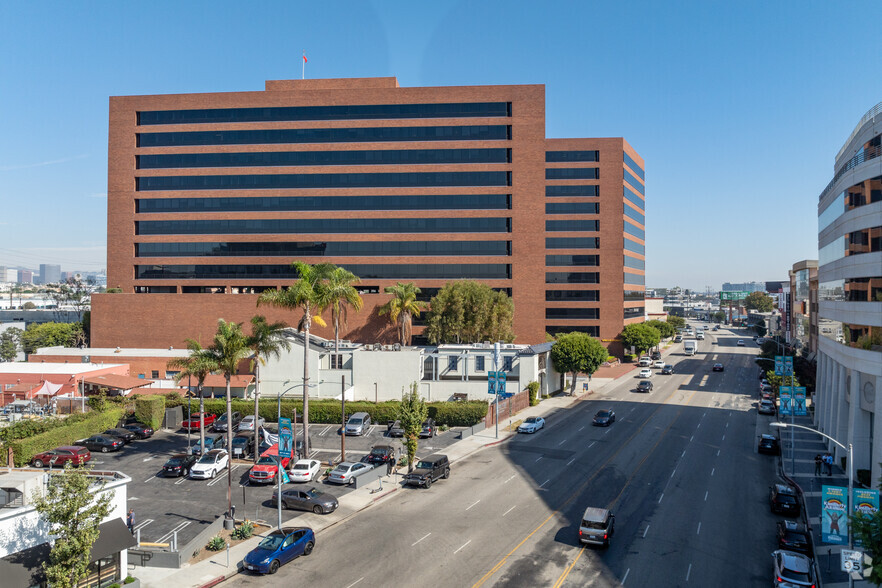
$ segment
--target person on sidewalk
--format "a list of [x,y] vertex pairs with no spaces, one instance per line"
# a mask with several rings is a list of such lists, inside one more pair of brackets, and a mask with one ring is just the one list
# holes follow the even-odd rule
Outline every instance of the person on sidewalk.
[[829,453],[827,453],[825,457],[825,461],[827,468],[827,475],[832,477],[833,456]]
[[814,457],[815,469],[814,475],[818,477],[821,473],[822,458],[820,454],[816,454],[815,459]]
[[130,508],[127,515],[126,523],[129,530],[132,535],[134,535],[134,509]]

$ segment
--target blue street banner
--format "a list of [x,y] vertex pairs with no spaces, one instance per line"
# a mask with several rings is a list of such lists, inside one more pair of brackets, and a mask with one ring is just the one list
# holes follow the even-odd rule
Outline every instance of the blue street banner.
[[774,370],[776,375],[781,377],[784,373],[784,356],[775,356],[775,366]]
[[847,507],[846,503],[847,489],[843,487],[822,485],[822,494],[821,531],[822,542],[829,544],[844,545],[848,543],[848,534]]
[[492,395],[496,394],[496,371],[488,371],[488,394]]
[[793,356],[784,356],[784,374],[782,375],[789,376],[793,375]]
[[795,416],[807,416],[806,395],[806,387],[795,387],[793,390],[793,408]]
[[497,394],[506,394],[506,373],[503,371],[497,371]]
[[[879,491],[875,489],[854,489],[852,502],[854,514],[858,515],[871,517],[879,510]],[[854,541],[854,547],[863,547],[862,542],[855,536]]]
[[291,419],[287,417],[281,417],[279,423],[279,441],[278,454],[280,458],[292,458],[292,446],[293,436]]
[[790,416],[792,407],[792,388],[789,386],[781,386],[779,389],[779,402],[780,400],[779,413],[780,416]]

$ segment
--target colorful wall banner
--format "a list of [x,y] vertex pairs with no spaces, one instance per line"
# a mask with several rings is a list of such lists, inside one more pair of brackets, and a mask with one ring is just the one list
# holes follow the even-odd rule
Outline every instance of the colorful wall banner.
[[806,393],[806,387],[795,387],[793,390],[793,405],[794,415],[799,416],[807,416]]
[[780,416],[791,416],[792,400],[792,388],[789,386],[779,386],[779,401],[780,399],[779,412]]
[[279,439],[278,456],[284,458],[284,457],[291,458],[292,456],[292,447],[293,435],[291,419],[286,417],[281,417],[279,420]]
[[822,492],[821,533],[823,543],[841,545],[846,545],[848,541],[847,498],[847,488],[823,485]]
[[[866,516],[872,516],[879,510],[879,491],[875,489],[859,489],[855,488],[853,491],[853,498],[852,502],[854,513]],[[863,547],[862,542],[855,536],[854,543],[854,547]]]
[[775,375],[779,376],[783,376],[784,372],[784,356],[775,356],[775,364],[774,372],[775,370]]

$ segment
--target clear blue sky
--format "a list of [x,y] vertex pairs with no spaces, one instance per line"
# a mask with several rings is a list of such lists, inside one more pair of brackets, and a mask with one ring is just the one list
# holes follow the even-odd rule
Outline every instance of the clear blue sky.
[[108,96],[117,95],[262,90],[266,79],[299,78],[301,51],[307,51],[309,78],[396,76],[402,86],[545,83],[548,137],[623,136],[646,160],[647,204],[647,286],[720,287],[721,282],[782,279],[794,261],[817,257],[817,198],[832,176],[833,158],[861,116],[882,98],[882,60],[876,28],[882,7],[878,1],[521,2],[510,0],[464,2],[362,1],[340,2],[179,2],[31,2],[6,0],[0,10],[0,265],[61,264],[63,270],[96,270],[105,267]]

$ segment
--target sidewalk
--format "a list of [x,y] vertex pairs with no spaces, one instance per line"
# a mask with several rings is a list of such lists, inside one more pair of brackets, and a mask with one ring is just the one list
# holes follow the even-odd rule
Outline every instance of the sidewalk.
[[[814,456],[828,451],[824,438],[804,430],[787,428],[781,428],[780,433],[782,449],[781,460],[785,476],[791,478],[802,490],[806,511],[803,516],[806,517],[812,531],[817,565],[820,576],[820,585],[826,588],[843,588],[848,586],[848,575],[840,570],[840,552],[843,546],[822,544],[821,539],[821,497],[822,485],[830,485],[848,488],[848,477],[839,464],[834,464],[831,477],[825,474],[814,476]],[[815,428],[810,416],[797,416],[792,418],[794,424]],[[870,586],[865,580],[855,580],[854,586]],[[791,431],[794,435],[795,453],[791,449]],[[790,423],[790,417],[782,417],[785,422]]]

